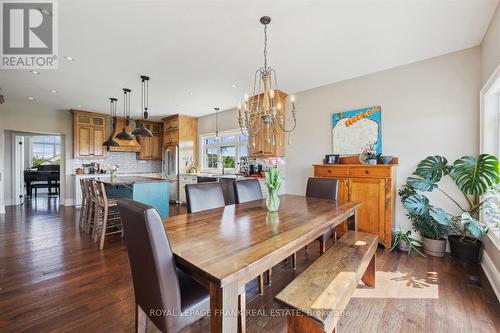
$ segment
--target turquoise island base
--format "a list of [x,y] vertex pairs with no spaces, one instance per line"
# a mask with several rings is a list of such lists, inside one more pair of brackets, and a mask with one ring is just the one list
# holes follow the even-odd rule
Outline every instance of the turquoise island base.
[[117,177],[112,179],[101,180],[105,185],[106,189],[106,193],[110,196],[117,198],[128,198],[156,208],[163,219],[169,216],[169,200],[168,183],[166,180],[158,178],[140,177]]

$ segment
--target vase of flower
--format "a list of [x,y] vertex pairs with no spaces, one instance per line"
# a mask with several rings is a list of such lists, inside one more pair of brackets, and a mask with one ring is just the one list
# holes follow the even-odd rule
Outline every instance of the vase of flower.
[[265,174],[265,184],[267,188],[268,192],[268,196],[266,200],[266,205],[269,212],[275,212],[279,210],[280,200],[278,195],[281,184],[281,171],[280,166],[284,164],[284,162],[280,157],[273,158],[275,157],[265,159],[264,162],[267,166],[267,171]]
[[375,143],[370,143],[363,148],[362,147],[361,153],[359,158],[361,163],[364,164],[375,165],[377,164],[377,160],[380,154],[377,153],[376,147]]
[[109,168],[111,181],[114,181],[116,179],[116,175],[118,170],[118,166],[116,165],[112,165],[114,166],[110,166]]

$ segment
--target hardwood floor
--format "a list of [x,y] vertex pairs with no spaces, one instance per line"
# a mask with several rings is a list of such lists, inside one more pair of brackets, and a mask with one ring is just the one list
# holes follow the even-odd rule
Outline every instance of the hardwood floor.
[[[7,215],[0,215],[0,332],[134,332],[134,304],[132,284],[125,245],[120,237],[111,237],[106,242],[104,251],[99,251],[96,244],[78,230],[78,211],[71,207],[59,207],[56,199],[39,198],[20,207],[7,207]],[[480,266],[464,266],[449,258],[423,258],[396,252],[386,254],[379,248],[377,267],[377,289],[359,288],[346,309],[346,316],[339,321],[338,332],[495,332],[500,325],[500,306]],[[272,300],[276,294],[319,256],[318,243],[309,245],[309,252],[299,251],[296,271],[292,269],[291,263],[278,265],[273,271],[273,284],[265,288],[263,297],[258,295],[256,280],[247,286],[247,332],[286,332],[286,317],[278,315],[280,307]],[[205,318],[185,330],[185,332],[209,332],[209,319]],[[185,206],[171,207],[171,213],[184,213]],[[150,323],[148,331],[158,332]]]

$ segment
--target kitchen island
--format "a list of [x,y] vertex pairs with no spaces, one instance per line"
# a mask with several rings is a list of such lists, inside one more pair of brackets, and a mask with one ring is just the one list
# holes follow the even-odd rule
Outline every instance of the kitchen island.
[[166,180],[158,178],[134,176],[117,177],[104,179],[99,180],[104,183],[106,188],[106,193],[110,196],[117,198],[127,198],[135,200],[156,208],[162,218],[169,217],[169,199],[168,184]]

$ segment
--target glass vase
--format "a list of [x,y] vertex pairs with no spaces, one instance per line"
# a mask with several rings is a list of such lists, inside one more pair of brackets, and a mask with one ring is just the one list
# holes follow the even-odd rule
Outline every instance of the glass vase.
[[268,196],[266,200],[266,205],[269,212],[274,212],[278,211],[280,203],[280,200],[278,195],[278,191],[268,189]]

